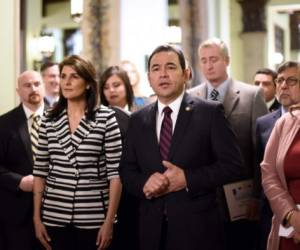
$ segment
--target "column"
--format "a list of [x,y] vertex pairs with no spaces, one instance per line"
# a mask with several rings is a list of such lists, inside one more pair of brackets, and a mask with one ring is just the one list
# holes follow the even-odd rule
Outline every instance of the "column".
[[12,0],[10,1],[0,1],[0,37],[1,41],[0,52],[0,72],[1,80],[0,103],[0,115],[15,107],[19,99],[16,96],[16,88],[17,76],[20,70],[20,50],[19,46],[20,32],[20,24],[19,20],[20,14],[20,0]]
[[84,0],[84,10],[81,28],[83,35],[83,42],[84,46],[83,56],[91,61],[95,67],[97,72],[98,76],[111,64],[119,61],[120,42],[119,21],[120,16],[119,5],[119,0]]
[[253,77],[257,69],[264,67],[266,67],[267,63],[265,56],[267,49],[267,36],[265,22],[265,6],[268,0],[240,0],[236,1],[241,5],[242,10],[242,14],[243,30],[241,34],[241,38],[243,42],[243,55],[244,61],[243,65],[244,71],[244,80],[248,83],[253,83]]
[[182,29],[182,44],[183,50],[189,63],[194,71],[194,78],[191,85],[195,86],[201,82],[201,77],[199,73],[198,66],[198,55],[197,50],[200,42],[208,38],[208,26],[207,19],[208,21],[207,6],[207,0],[179,0],[180,16],[180,25]]

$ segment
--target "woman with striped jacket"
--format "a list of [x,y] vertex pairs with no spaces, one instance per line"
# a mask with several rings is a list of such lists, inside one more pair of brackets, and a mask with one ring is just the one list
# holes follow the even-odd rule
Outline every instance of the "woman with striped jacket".
[[80,57],[75,55],[66,58],[60,64],[60,98],[55,108],[47,113],[43,119],[39,131],[39,140],[34,167],[34,220],[36,235],[46,249],[86,249],[104,249],[108,247],[112,238],[113,225],[121,193],[121,184],[119,179],[118,170],[121,153],[121,138],[119,128],[112,110],[103,106],[97,106],[98,100],[98,94],[95,69],[91,64]]

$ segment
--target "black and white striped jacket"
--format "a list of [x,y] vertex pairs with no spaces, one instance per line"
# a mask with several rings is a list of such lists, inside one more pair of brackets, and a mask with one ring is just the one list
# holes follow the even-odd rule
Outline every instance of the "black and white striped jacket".
[[103,224],[108,206],[109,194],[109,180],[113,178],[119,178],[118,168],[121,155],[121,137],[119,128],[113,111],[106,107],[102,106],[96,110],[95,120],[92,121],[82,118],[75,132],[72,135],[70,132],[67,113],[65,109],[56,119],[51,119],[47,116],[43,117],[39,132],[39,142],[33,174],[35,176],[41,177],[46,179],[41,211],[44,224],[50,226],[65,226],[70,223],[77,227],[88,229],[98,228]]

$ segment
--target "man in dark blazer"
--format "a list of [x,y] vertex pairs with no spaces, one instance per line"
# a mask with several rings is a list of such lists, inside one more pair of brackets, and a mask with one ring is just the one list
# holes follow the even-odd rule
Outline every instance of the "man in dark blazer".
[[[255,129],[256,123],[256,119],[268,112],[263,96],[262,89],[230,78],[227,72],[227,68],[230,62],[230,58],[227,45],[220,39],[214,38],[202,42],[199,46],[198,51],[200,71],[205,78],[205,82],[193,88],[188,92],[193,95],[205,99],[210,99],[223,103],[225,111],[225,115],[232,127],[237,137],[238,143],[240,147],[243,159],[243,163],[247,170],[247,177],[244,179],[252,179],[256,165],[255,157],[256,139]],[[230,220],[228,212],[228,205],[223,192],[220,188],[219,199],[223,206],[222,210],[224,223],[226,230],[226,250],[251,250],[255,247],[258,236],[257,232],[258,226],[257,220],[258,208],[258,201],[252,198],[248,208],[248,213],[245,218],[233,221]]]
[[[222,104],[194,98],[185,93],[185,84],[188,80],[189,72],[186,68],[184,54],[178,49],[167,44],[156,48],[149,57],[148,66],[148,77],[150,84],[157,96],[158,101],[131,115],[122,156],[120,168],[121,178],[126,189],[140,199],[139,216],[139,234],[140,250],[196,250],[200,249],[211,250],[219,250],[224,249],[223,230],[216,201],[216,188],[226,183],[243,178],[244,173],[241,162],[241,155],[234,135],[225,117]],[[172,127],[169,143],[165,144],[166,132],[165,127]],[[165,108],[172,111],[170,115],[162,114]]]
[[[282,105],[280,108],[273,112],[261,117],[257,119],[256,125],[257,147],[257,167],[255,172],[254,185],[254,193],[257,199],[260,199],[260,231],[259,246],[258,250],[265,250],[267,245],[267,241],[271,228],[271,221],[273,214],[268,201],[266,197],[262,191],[261,180],[260,164],[262,161],[264,156],[265,148],[273,128],[276,122],[281,116],[283,114],[288,111],[289,107],[300,102],[300,82],[299,84],[300,76],[300,66],[297,62],[289,61],[279,66],[278,71],[278,78],[279,83],[284,79],[285,80],[281,84],[276,84],[276,94],[279,101]],[[299,81],[290,81],[294,79]]]
[[59,64],[54,62],[49,61],[42,64],[40,70],[45,88],[45,91],[44,102],[47,108],[53,108],[54,105],[58,102],[59,96],[60,85],[59,84],[60,79]]
[[277,76],[277,74],[274,70],[267,68],[263,68],[257,70],[254,77],[254,85],[261,87],[263,89],[264,97],[267,106],[269,111],[272,112],[276,110],[280,107],[280,103],[278,101],[276,97],[276,85],[275,80]]
[[17,107],[0,117],[0,195],[2,202],[0,208],[0,244],[0,249],[7,250],[33,250],[36,246],[36,242],[32,220],[33,208],[32,194],[33,178],[32,174],[33,162],[33,157],[29,129],[30,124],[32,124],[31,114],[35,113],[43,115],[43,99],[44,91],[41,77],[39,73],[34,71],[25,71],[18,77],[17,92],[22,103]]

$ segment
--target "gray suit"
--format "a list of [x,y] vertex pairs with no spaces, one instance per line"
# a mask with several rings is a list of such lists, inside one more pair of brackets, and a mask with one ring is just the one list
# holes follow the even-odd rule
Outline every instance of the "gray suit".
[[[264,101],[261,89],[255,86],[238,81],[230,80],[224,102],[225,115],[237,136],[238,141],[244,160],[244,162],[247,168],[249,177],[253,177],[253,172],[255,168],[256,129],[256,119],[261,116],[267,114],[268,110]],[[187,91],[192,95],[207,99],[207,84],[201,84]]]
[[[232,127],[237,137],[237,140],[240,147],[245,165],[247,169],[247,178],[253,178],[254,171],[256,163],[255,157],[256,145],[256,119],[269,112],[263,98],[262,89],[252,85],[230,79],[227,91],[225,95],[223,104],[225,111],[225,115]],[[227,249],[233,250],[234,249],[246,249],[245,246],[249,245],[249,250],[254,243],[242,236],[247,236],[248,221],[242,222],[243,221],[235,223],[226,223],[228,224],[246,224],[231,230],[231,225],[230,226],[227,231],[233,234],[228,236],[228,240]],[[207,86],[205,83],[188,90],[189,93],[195,96],[206,99],[207,97]],[[225,221],[228,220],[228,212],[223,192],[220,192],[223,207],[222,211]],[[235,233],[241,232],[241,237]],[[231,236],[235,234],[235,237]]]

